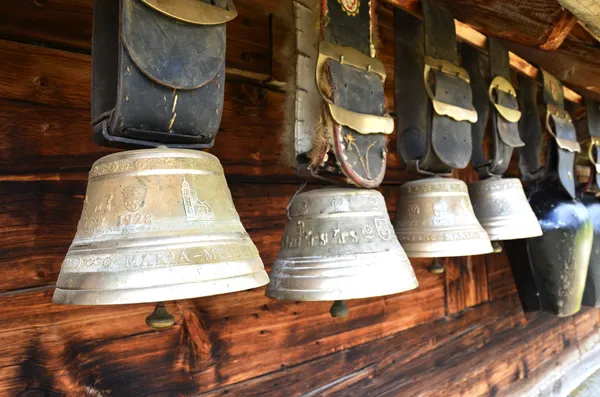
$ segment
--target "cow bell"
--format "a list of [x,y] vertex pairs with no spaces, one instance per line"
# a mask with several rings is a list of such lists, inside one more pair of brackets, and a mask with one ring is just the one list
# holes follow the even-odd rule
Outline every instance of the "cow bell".
[[[287,221],[279,252],[270,274],[271,280],[265,295],[277,299],[303,301],[335,301],[379,296],[398,293],[416,288],[418,283],[409,261],[394,233],[383,197],[378,191],[346,187],[330,187],[299,193],[290,203]],[[339,303],[332,308],[332,313],[347,312]]]
[[473,255],[489,253],[493,251],[488,235],[478,221],[473,211],[466,184],[461,180],[449,178],[431,177],[406,183],[400,187],[397,202],[396,235],[409,257],[448,257]]
[[587,306],[600,307],[600,201],[594,194],[584,193],[581,198],[581,202],[585,205],[592,221],[594,235],[592,249],[587,276],[583,298],[583,304]]
[[541,236],[542,231],[537,219],[531,208],[527,199],[520,180],[516,178],[507,178],[493,177],[469,184],[468,188],[475,215],[488,235],[491,241],[497,241],[518,239]]
[[559,316],[567,316],[577,313],[580,309],[588,272],[588,268],[593,241],[594,230],[590,216],[585,206],[580,202],[572,199],[561,189],[553,185],[543,185],[528,198],[532,208],[538,219],[544,236],[527,239],[527,248],[535,280],[539,290],[542,307],[548,307]]
[[268,278],[256,248],[241,223],[235,208],[218,158],[210,154],[193,150],[158,148],[120,152],[106,156],[95,162],[91,168],[84,206],[75,237],[62,265],[53,299],[54,303],[88,305],[120,304],[174,300],[220,294],[258,287],[267,284]]

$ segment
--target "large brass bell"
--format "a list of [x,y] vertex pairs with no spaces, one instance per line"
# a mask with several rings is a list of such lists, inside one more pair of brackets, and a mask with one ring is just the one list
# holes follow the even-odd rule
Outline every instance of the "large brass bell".
[[490,241],[498,241],[542,236],[542,231],[538,221],[530,206],[519,179],[494,177],[471,183],[468,187],[475,214],[480,223],[489,236]]
[[256,248],[243,227],[236,211],[219,160],[211,154],[190,150],[159,148],[129,151],[108,155],[95,162],[90,172],[86,196],[76,235],[63,263],[53,298],[54,303],[92,305],[166,301],[219,294],[259,287],[268,283],[268,278]]
[[449,178],[431,177],[406,183],[400,187],[397,203],[396,233],[400,242],[404,248],[408,257],[448,257],[473,255],[489,253],[493,250],[487,234],[478,221],[474,213],[469,197],[466,184],[461,180]]
[[[418,283],[409,261],[394,233],[383,197],[378,191],[365,189],[336,187],[319,189],[298,194],[290,204],[288,221],[286,225],[280,251],[270,274],[271,281],[266,290],[267,296],[279,299],[303,301],[335,301],[393,294],[417,288]],[[332,316],[336,312],[345,312],[339,301],[332,309]]]

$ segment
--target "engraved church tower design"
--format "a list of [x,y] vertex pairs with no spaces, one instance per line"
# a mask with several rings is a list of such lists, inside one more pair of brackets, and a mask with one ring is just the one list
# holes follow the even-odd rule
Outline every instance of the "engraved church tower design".
[[185,177],[182,177],[181,192],[182,190],[182,199],[187,221],[200,220],[210,220],[214,219],[214,212],[210,205],[204,201],[197,199],[188,182]]

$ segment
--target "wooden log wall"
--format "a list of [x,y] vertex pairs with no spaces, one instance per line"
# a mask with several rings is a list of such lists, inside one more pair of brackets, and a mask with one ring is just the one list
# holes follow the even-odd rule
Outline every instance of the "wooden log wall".
[[[153,304],[93,307],[52,305],[51,298],[62,260],[75,233],[85,193],[87,173],[93,161],[113,151],[94,145],[90,135],[90,52],[92,0],[3,0],[0,8],[0,341],[0,396],[169,396],[173,395],[240,396],[524,396],[548,379],[558,383],[557,362],[563,370],[593,350],[599,338],[600,311],[588,309],[573,317],[560,319],[545,314],[523,315],[505,254],[442,260],[447,272],[439,276],[428,272],[431,260],[412,260],[420,285],[413,292],[349,302],[351,314],[343,320],[329,317],[329,303],[282,302],[264,297],[264,288],[212,297],[167,303],[178,322],[172,329],[160,333],[148,329],[143,322]],[[227,76],[223,122],[213,152],[222,161],[237,209],[269,271],[277,252],[285,220],[283,208],[301,181],[279,163],[284,91],[283,72],[275,58],[277,37],[273,21],[274,1],[236,0],[239,17],[228,25]],[[388,68],[387,101],[393,111],[393,42],[390,10],[380,6],[382,58]],[[390,150],[389,167],[382,190],[394,218],[396,186],[412,177],[400,166],[395,150]],[[466,180],[474,178],[470,170],[459,173]]]

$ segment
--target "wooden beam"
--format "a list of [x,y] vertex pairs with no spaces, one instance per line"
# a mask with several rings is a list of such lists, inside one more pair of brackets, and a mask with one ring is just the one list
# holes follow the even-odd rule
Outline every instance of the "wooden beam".
[[576,17],[567,10],[563,10],[557,22],[549,29],[545,32],[543,39],[544,42],[539,46],[539,48],[546,51],[550,51],[558,49],[562,44],[578,21]]
[[[456,33],[459,40],[487,52],[487,37],[469,25],[455,19]],[[510,64],[512,68],[521,73],[528,76],[533,79],[536,79],[540,71],[524,59],[512,52],[509,52]],[[420,5],[420,0],[383,0],[387,4],[401,9],[422,19],[422,11]],[[582,103],[582,96],[565,86],[563,86],[565,99],[580,104]]]

